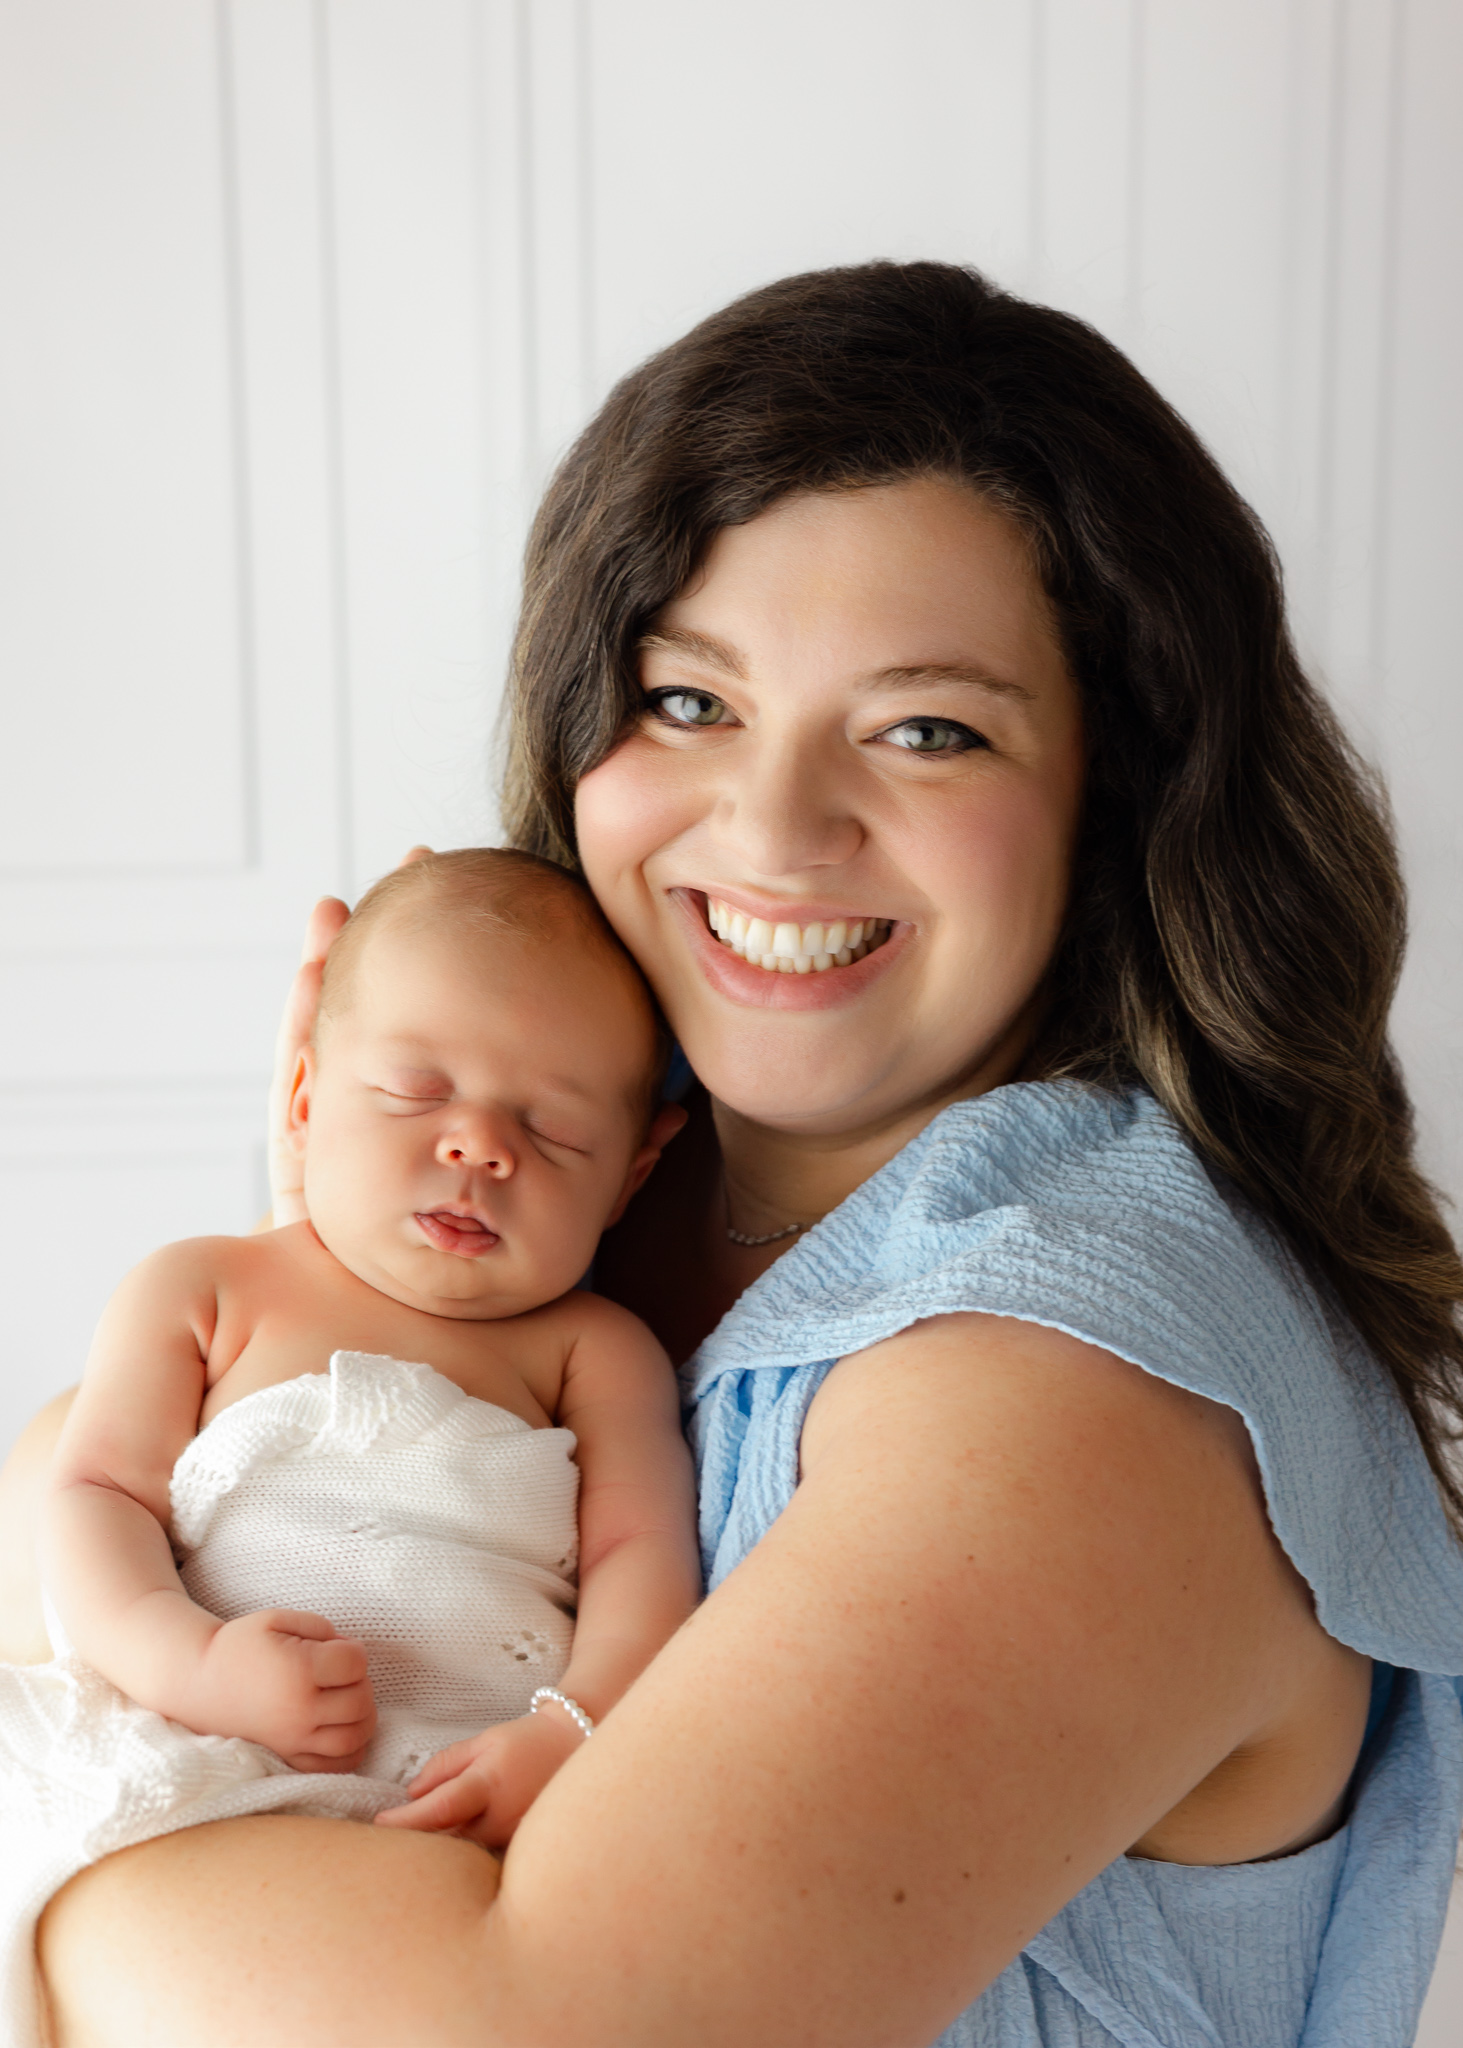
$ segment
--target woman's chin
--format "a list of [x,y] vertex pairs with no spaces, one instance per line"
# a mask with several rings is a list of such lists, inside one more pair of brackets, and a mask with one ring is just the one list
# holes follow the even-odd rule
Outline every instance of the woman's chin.
[[814,1057],[799,1057],[787,1047],[777,1047],[765,1057],[749,1057],[746,1043],[705,1046],[699,1059],[687,1044],[684,1049],[695,1073],[717,1105],[752,1124],[808,1136],[840,1136],[882,1121],[903,1092],[886,1071],[873,1072]]

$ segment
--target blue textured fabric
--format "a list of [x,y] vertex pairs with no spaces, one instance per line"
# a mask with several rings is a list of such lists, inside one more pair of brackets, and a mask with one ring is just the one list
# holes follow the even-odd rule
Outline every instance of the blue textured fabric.
[[1397,1670],[1382,1724],[1366,1754],[1347,1823],[1329,1839],[1287,1859],[1241,1866],[1197,1867],[1121,1858],[1080,1892],[945,2034],[938,2048],[1408,2048],[1439,1946],[1463,1809],[1463,1565],[1418,1440],[1388,1380],[1345,1320],[1323,1304],[1277,1239],[1213,1181],[1172,1122],[1145,1093],[1116,1096],[1070,1084],[1020,1084],[951,1107],[783,1257],[737,1303],[685,1368],[688,1425],[700,1472],[701,1537],[708,1582],[714,1586],[746,1555],[788,1503],[796,1485],[799,1435],[812,1396],[838,1359],[936,1314],[980,1310],[1057,1327],[1241,1413],[1254,1441],[1276,1535],[1313,1590],[1320,1620],[1331,1635]]

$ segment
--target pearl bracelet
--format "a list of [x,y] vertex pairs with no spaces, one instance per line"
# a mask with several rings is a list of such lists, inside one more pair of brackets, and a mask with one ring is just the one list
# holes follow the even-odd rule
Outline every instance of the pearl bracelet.
[[565,1711],[586,1739],[594,1733],[594,1724],[590,1716],[571,1698],[554,1687],[541,1687],[534,1692],[529,1705],[530,1714],[536,1713],[542,1701],[552,1701]]

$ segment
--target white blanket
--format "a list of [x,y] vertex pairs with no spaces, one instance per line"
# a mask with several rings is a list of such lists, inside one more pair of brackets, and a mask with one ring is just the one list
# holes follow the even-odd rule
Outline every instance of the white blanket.
[[191,1825],[255,1812],[283,1811],[366,1820],[402,1798],[402,1787],[436,1749],[526,1711],[531,1692],[563,1675],[572,1635],[577,1554],[575,1437],[568,1430],[543,1429],[468,1395],[427,1365],[337,1351],[328,1371],[258,1391],[222,1411],[183,1452],[171,1480],[175,1550],[185,1587],[203,1606],[227,1619],[269,1607],[312,1610],[367,1644],[380,1725],[358,1775],[298,1774],[265,1748],[237,1738],[201,1737],[133,1703],[68,1649],[41,1667],[0,1666],[0,2032],[5,2048],[38,2048],[40,2037],[34,1957],[34,1926],[49,1897],[78,1870],[117,1849]]

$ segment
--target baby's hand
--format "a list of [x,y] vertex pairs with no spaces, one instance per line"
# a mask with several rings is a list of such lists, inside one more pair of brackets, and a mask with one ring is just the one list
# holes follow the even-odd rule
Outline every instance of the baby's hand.
[[452,1833],[496,1850],[506,1846],[525,1812],[559,1767],[584,1739],[562,1716],[528,1715],[451,1746],[434,1756],[410,1785],[411,1802],[376,1814],[378,1824]]
[[376,1715],[363,1644],[340,1636],[325,1618],[301,1611],[267,1610],[224,1623],[210,1639],[189,1694],[187,1720],[204,1732],[243,1737],[273,1750],[295,1769],[311,1772],[347,1772],[356,1768],[376,1728]]

